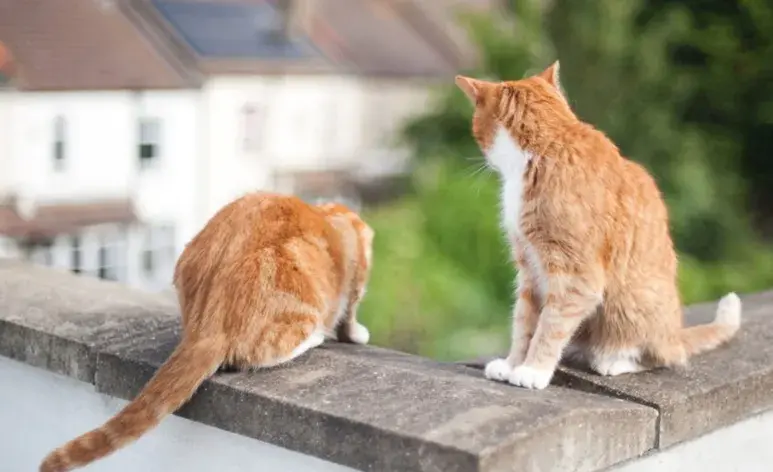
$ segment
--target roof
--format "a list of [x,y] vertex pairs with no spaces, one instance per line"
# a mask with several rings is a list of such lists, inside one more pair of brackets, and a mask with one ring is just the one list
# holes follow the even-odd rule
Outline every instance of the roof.
[[[269,74],[324,73],[340,69],[331,56],[319,48],[325,43],[318,37],[311,38],[313,31],[307,30],[305,23],[302,28],[294,28],[292,37],[275,34],[286,24],[276,5],[276,0],[130,0],[132,7],[166,36],[166,40],[190,52],[190,58],[197,69],[206,75],[229,74]],[[299,16],[295,10],[294,15]]]
[[[14,83],[18,88],[28,90],[164,88],[182,88],[191,86],[192,82],[184,70],[177,69],[144,36],[110,0],[0,0],[0,39],[12,53],[18,66]],[[124,0],[116,0],[116,5]]]
[[19,214],[13,202],[0,203],[0,234],[14,238],[43,239],[70,232],[86,226],[109,223],[130,223],[138,220],[132,202],[128,200],[105,200],[103,201],[91,201],[87,203],[75,203],[44,205],[37,206],[31,218],[25,218]]
[[[476,54],[462,27],[456,24],[457,8],[490,9],[495,0],[448,0],[433,2],[414,0],[293,0],[288,23],[284,23],[278,7],[291,3],[286,0],[132,0],[132,4],[148,18],[154,17],[160,29],[166,29],[171,41],[183,41],[193,52],[199,69],[208,74],[251,73],[315,73],[329,71],[381,76],[408,77],[448,76],[476,61]],[[289,24],[292,33],[290,39],[278,37],[274,33]]]
[[329,0],[316,5],[320,20],[340,37],[340,54],[359,71],[367,75],[392,76],[431,76],[449,74],[457,69],[458,65],[445,57],[420,35],[403,16],[401,9],[392,2],[365,0]]
[[239,58],[263,60],[278,59],[302,59],[320,55],[306,34],[289,37],[275,33],[284,26],[281,13],[268,2],[195,2],[175,0],[154,0],[153,4],[165,18],[186,40],[198,55],[209,58]]
[[[6,52],[14,58],[14,85],[23,90],[159,89],[199,87],[202,75],[221,74],[276,74],[340,72],[367,75],[405,77],[447,76],[469,65],[474,58],[474,50],[453,20],[453,9],[458,6],[488,7],[494,0],[449,0],[429,2],[418,0],[294,0],[287,16],[281,14],[282,6],[291,4],[286,0],[39,0],[0,0],[0,43],[6,44]],[[291,34],[284,36],[276,34],[288,25]]]

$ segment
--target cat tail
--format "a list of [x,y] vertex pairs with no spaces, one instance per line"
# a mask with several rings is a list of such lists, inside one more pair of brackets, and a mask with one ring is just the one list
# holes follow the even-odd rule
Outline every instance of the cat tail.
[[682,329],[680,335],[683,347],[688,357],[717,347],[732,338],[740,328],[741,320],[741,300],[736,294],[731,292],[723,297],[718,304],[714,321],[708,324],[689,327]]
[[225,358],[226,349],[224,340],[190,340],[183,338],[177,348],[146,385],[136,398],[105,424],[72,440],[50,453],[40,465],[39,472],[63,472],[78,468],[110,454],[132,442],[156,426],[168,415],[174,412],[190,399],[201,384],[214,373]]

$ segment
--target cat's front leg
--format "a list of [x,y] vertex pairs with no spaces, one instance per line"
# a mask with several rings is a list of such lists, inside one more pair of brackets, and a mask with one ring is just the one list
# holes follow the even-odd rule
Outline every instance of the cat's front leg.
[[521,365],[513,369],[508,379],[510,384],[531,389],[543,389],[548,386],[560,361],[563,351],[580,325],[598,306],[602,300],[602,293],[600,289],[594,289],[587,279],[579,277],[570,277],[561,274],[550,276],[548,283],[549,289],[524,361]]
[[489,380],[508,381],[513,369],[521,364],[526,357],[530,341],[536,329],[539,315],[539,301],[534,290],[533,280],[526,267],[522,266],[518,274],[518,286],[513,314],[511,336],[511,344],[508,356],[504,359],[496,359],[486,364],[485,375]]

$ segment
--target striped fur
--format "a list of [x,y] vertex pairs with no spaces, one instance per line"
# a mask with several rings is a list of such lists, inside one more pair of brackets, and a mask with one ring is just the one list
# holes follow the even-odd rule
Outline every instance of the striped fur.
[[71,441],[49,454],[40,466],[40,472],[63,472],[89,464],[136,440],[189,400],[199,386],[223,364],[244,369],[271,366],[287,362],[319,344],[327,337],[363,343],[368,341],[368,330],[356,321],[357,306],[365,291],[370,269],[373,232],[354,212],[339,204],[308,205],[296,197],[256,192],[243,197],[222,208],[185,248],[177,263],[174,278],[183,317],[183,335],[178,347],[134,400],[104,425]]
[[566,349],[603,375],[618,375],[656,367],[684,365],[691,355],[713,348],[730,339],[740,327],[741,303],[737,295],[730,293],[720,302],[714,323],[685,329],[677,283],[677,258],[669,232],[667,209],[654,180],[642,166],[623,157],[614,143],[601,132],[576,117],[560,88],[557,62],[538,75],[521,80],[496,83],[459,76],[455,82],[475,105],[471,131],[491,166],[498,172],[503,183],[502,218],[518,270],[517,300],[514,307],[511,350],[507,358],[493,361],[486,367],[486,377],[529,388],[546,388]]

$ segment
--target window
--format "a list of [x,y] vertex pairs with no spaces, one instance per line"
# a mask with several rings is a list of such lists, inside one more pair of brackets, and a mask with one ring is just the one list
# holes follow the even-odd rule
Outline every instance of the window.
[[255,104],[246,104],[242,109],[242,122],[243,144],[244,151],[249,152],[256,152],[261,149],[263,142],[263,137],[265,118],[263,109]]
[[341,124],[340,121],[340,111],[335,98],[332,98],[328,104],[327,113],[319,116],[325,116],[324,120],[323,129],[325,134],[324,139],[326,140],[328,147],[328,152],[331,152],[335,156],[339,148],[339,132]]
[[101,279],[116,281],[120,281],[125,280],[126,229],[120,226],[106,225],[99,229],[100,234],[99,243],[96,254],[96,269],[94,274]]
[[170,226],[156,226],[152,227],[148,227],[145,236],[145,247],[142,253],[142,258],[141,262],[143,270],[148,278],[158,281],[168,279],[171,283],[171,278],[176,256],[175,247],[175,234],[174,227]]
[[64,169],[66,154],[66,123],[64,117],[58,115],[54,120],[54,135],[53,148],[54,168],[56,171],[60,171]]
[[30,259],[33,263],[46,266],[51,266],[53,262],[52,249],[53,241],[48,240],[32,243],[30,243],[29,250]]
[[103,241],[98,250],[98,270],[97,274],[100,279],[113,280],[118,280],[117,259],[117,255],[116,246]]
[[153,118],[142,118],[139,124],[139,143],[138,152],[141,168],[147,168],[159,157],[160,151],[160,143],[161,127],[160,120]]
[[81,257],[82,253],[81,243],[81,239],[79,235],[73,235],[71,241],[71,268],[72,272],[77,274],[81,273],[82,267]]

